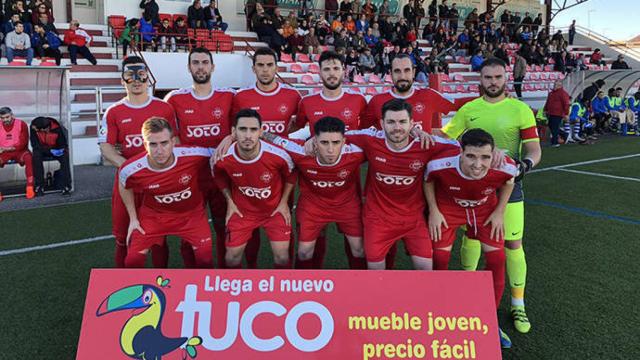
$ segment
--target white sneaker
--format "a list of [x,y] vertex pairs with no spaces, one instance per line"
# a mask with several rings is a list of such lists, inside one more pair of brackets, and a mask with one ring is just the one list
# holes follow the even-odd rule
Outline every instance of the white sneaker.
[[574,137],[575,140],[581,142],[586,140],[578,135],[577,135],[575,136]]
[[572,139],[574,138],[569,137],[565,140],[565,144],[574,143],[576,142]]

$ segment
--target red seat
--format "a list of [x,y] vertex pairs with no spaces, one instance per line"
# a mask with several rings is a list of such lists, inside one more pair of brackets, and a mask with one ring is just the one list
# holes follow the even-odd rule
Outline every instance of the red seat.
[[544,71],[548,72],[552,72],[553,70],[553,66],[551,65],[545,65],[544,67]]
[[466,92],[466,90],[465,86],[460,84],[461,85],[457,85],[455,89],[457,93],[462,93]]
[[281,52],[281,56],[280,60],[283,62],[288,63],[292,63],[293,61],[293,59],[291,55],[290,54],[282,53]]
[[57,66],[55,62],[55,59],[51,58],[42,58],[40,63],[39,66],[46,66],[44,67],[53,66]]
[[371,74],[368,79],[368,82],[374,84],[380,84],[382,83],[382,79],[380,79],[380,77],[374,74]]
[[313,94],[317,94],[321,92],[322,90],[322,88],[318,87],[314,87],[313,89],[312,87],[312,92]]
[[546,80],[548,79],[548,75],[545,73],[541,73],[540,75],[540,79],[542,80]]
[[478,93],[479,93],[479,85],[475,84],[471,84],[473,85],[469,85],[469,92]]
[[159,13],[158,15],[160,22],[162,22],[166,19],[167,20],[169,20],[169,26],[173,26],[173,19],[171,14],[163,13]]
[[123,28],[118,28],[113,30],[113,34],[116,40],[118,40],[119,39],[121,35],[124,30]]
[[108,25],[113,28],[124,28],[125,26],[126,21],[126,17],[122,15],[111,15],[109,16],[108,17]]
[[313,74],[318,74],[320,73],[320,69],[318,65],[314,63],[311,63],[308,68],[308,71]]
[[306,63],[310,63],[311,61],[311,60],[308,55],[304,54],[297,54],[297,61],[299,62]]
[[359,84],[365,84],[367,83],[364,77],[360,75],[355,75],[353,81],[354,83]]
[[301,78],[301,82],[306,85],[314,85],[318,83],[313,79],[313,78],[311,75],[303,75]]
[[462,74],[458,73],[454,73],[454,74],[452,78],[454,82],[464,82],[464,76]]
[[377,94],[378,93],[375,87],[367,87],[365,93],[367,95],[372,95],[372,96]]
[[386,74],[388,75],[385,75],[384,80],[385,83],[393,83],[393,82],[392,78],[390,74]]
[[290,71],[294,73],[299,74],[305,73],[305,72],[300,64],[295,63],[291,65],[290,70]]
[[196,39],[209,39],[209,30],[205,29],[196,29],[195,31]]
[[542,66],[538,65],[534,65],[533,68],[534,68],[536,72],[542,72],[543,70]]
[[540,78],[539,74],[537,73],[531,73],[530,78],[532,80],[539,80]]
[[392,90],[392,87],[387,86],[383,88],[382,92],[388,92]]
[[219,51],[224,52],[232,52],[234,49],[234,45],[233,41],[226,40],[224,41],[219,41]]
[[190,28],[189,29],[188,27],[187,32],[188,37],[193,38],[195,38],[195,30]]
[[532,91],[534,90],[534,86],[531,84],[524,84],[523,86],[523,90],[528,91]]
[[26,63],[26,59],[20,59],[14,58],[14,60],[13,61],[8,63],[8,66],[27,66]]
[[549,79],[551,80],[555,80],[559,78],[558,77],[557,73],[552,73],[549,75]]

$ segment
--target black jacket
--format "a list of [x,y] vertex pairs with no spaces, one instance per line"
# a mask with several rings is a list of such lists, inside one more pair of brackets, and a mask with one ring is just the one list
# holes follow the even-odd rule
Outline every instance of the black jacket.
[[144,10],[144,15],[148,15],[154,24],[159,22],[159,7],[155,0],[151,0],[150,2],[146,3],[144,2],[147,0],[141,0],[139,7]]
[[205,21],[213,20],[216,21],[222,22],[222,17],[218,8],[215,8],[214,11],[214,15],[212,16],[211,12],[210,7],[206,7],[205,9],[204,7],[204,17]]

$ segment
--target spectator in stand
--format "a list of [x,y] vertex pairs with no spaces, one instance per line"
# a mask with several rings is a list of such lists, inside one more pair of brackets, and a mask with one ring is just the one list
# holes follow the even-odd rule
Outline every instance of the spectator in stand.
[[217,6],[217,0],[212,0],[209,5],[204,11],[205,21],[209,30],[215,29],[219,29],[226,33],[227,27],[228,29],[228,24],[223,21],[221,14]]
[[379,39],[374,35],[373,34],[373,29],[369,28],[364,38],[366,44],[372,51],[376,51],[373,49],[376,49],[379,43]]
[[152,47],[150,48],[157,52],[157,47],[155,41],[155,37],[156,31],[152,23],[150,18],[144,18],[144,17],[140,19],[139,27],[139,31],[141,35],[142,43],[142,51],[146,51],[147,47]]
[[575,53],[568,53],[566,56],[566,73],[570,73],[576,71],[578,71],[578,62]]
[[554,83],[554,87],[548,96],[544,108],[544,113],[546,114],[551,134],[551,144],[554,148],[559,146],[558,137],[561,125],[563,121],[568,121],[570,102],[569,94],[564,90],[562,80],[556,80]]
[[564,42],[564,38],[561,30],[557,30],[557,32],[553,35],[551,39],[552,41],[555,40],[558,45],[562,44]]
[[367,46],[365,41],[364,40],[364,36],[361,32],[357,32],[355,36],[352,37],[351,41],[351,45],[354,49],[358,49],[358,51],[363,48]]
[[123,47],[123,57],[125,57],[129,54],[127,52],[130,46],[136,46],[140,42],[139,38],[139,34],[137,32],[139,20],[135,18],[128,20],[118,40],[118,41]]
[[52,10],[46,3],[42,2],[41,4],[34,8],[34,9],[31,15],[31,22],[35,27],[35,24],[39,23],[40,14],[46,14],[48,19],[53,23],[54,22],[55,22]]
[[[170,51],[172,52],[176,52],[176,39],[174,34],[175,32],[174,28],[170,24],[169,19],[163,19],[161,26],[157,30],[160,46],[161,52],[166,52]],[[171,47],[167,47],[167,43],[169,43]]]
[[454,33],[454,34],[457,33],[458,28],[459,14],[456,3],[452,3],[451,7],[448,12],[449,18],[449,23],[450,31]]
[[520,34],[520,38],[521,42],[525,43],[530,41],[533,39],[533,35],[528,26],[525,26]]
[[42,58],[47,57],[51,57],[55,59],[56,65],[60,66],[62,56],[59,47],[62,43],[59,37],[51,31],[47,32],[41,24],[36,24],[34,27],[34,33],[31,39],[31,44],[34,49],[38,57]]
[[554,71],[565,73],[567,72],[566,64],[567,62],[567,52],[563,50],[557,53],[554,59]]
[[342,48],[347,49],[349,42],[350,44],[350,40],[345,29],[341,29],[335,39],[334,44],[335,48]]
[[370,1],[372,0],[366,0],[365,4],[362,7],[362,13],[366,15],[366,19],[370,22],[373,20],[374,16],[377,12],[377,7]]
[[352,15],[348,15],[347,14],[346,19],[343,23],[344,28],[350,33],[352,33],[352,34],[356,32],[356,25],[354,20],[353,19]]
[[71,187],[71,179],[69,155],[68,141],[63,127],[58,121],[50,117],[36,117],[31,123],[31,129],[30,140],[33,153],[33,167],[35,178],[36,194],[40,196],[44,195],[45,180],[43,162],[47,158],[52,158],[60,163],[60,181],[62,188],[62,195],[70,195]]
[[341,32],[342,29],[344,29],[344,26],[342,22],[341,16],[336,16],[332,22],[331,25],[331,29],[332,31],[337,33]]
[[369,22],[367,19],[366,15],[363,13],[364,14],[360,14],[360,16],[358,20],[355,25],[356,27],[356,31],[361,31],[364,33],[366,33],[369,28]]
[[494,56],[502,60],[506,63],[508,64],[510,63],[508,55],[507,48],[506,50],[507,44],[505,43],[501,43],[499,47],[494,52]]
[[[251,7],[255,5],[254,9],[255,10],[251,12],[252,16],[250,18],[250,28],[253,29],[259,24],[263,23],[262,19],[266,19],[266,24],[272,24],[272,20],[270,16],[266,13],[261,3],[255,3],[251,6],[248,2],[246,7]],[[279,25],[276,29],[280,27]]]
[[38,23],[44,26],[45,30],[53,32],[58,35],[59,33],[53,22],[54,21],[51,21],[48,15],[49,14],[42,13],[40,14],[39,15],[39,19]]
[[576,20],[573,20],[570,26],[568,31],[569,41],[569,45],[573,45],[576,32]]
[[379,52],[376,56],[376,63],[378,64],[379,72],[381,78],[390,72],[391,64],[391,47],[384,47],[382,52]]
[[478,12],[477,8],[474,8],[467,16],[464,23],[464,27],[468,29],[469,28],[477,28],[479,25],[479,19]]
[[444,27],[447,30],[449,30],[450,22],[449,10],[450,11],[448,4],[447,6],[447,0],[442,0],[441,6],[440,4],[438,8],[440,22],[440,26]]
[[430,43],[431,43],[433,39],[433,35],[435,34],[436,30],[435,24],[434,21],[430,20],[428,24],[423,28],[422,37],[422,39],[426,40]]
[[538,33],[539,28],[540,28],[543,22],[542,13],[538,13],[537,17],[533,20],[533,25],[532,30],[534,34]]
[[414,0],[410,0],[404,5],[402,15],[403,13],[403,17],[407,22],[411,24],[415,24],[416,18],[416,14],[415,9]]
[[1,30],[3,35],[5,35],[15,30],[15,24],[20,21],[20,18],[18,14],[13,14],[7,21],[2,24],[2,28]]
[[11,64],[15,56],[26,57],[26,65],[31,66],[34,53],[29,36],[29,35],[24,32],[23,22],[19,21],[15,23],[15,30],[7,34],[5,38],[6,53],[7,61]]
[[338,0],[325,0],[325,16],[328,21],[330,21],[335,17],[336,17],[338,9],[339,9]]
[[179,17],[175,20],[174,27],[174,31],[176,35],[175,38],[176,42],[176,46],[187,46],[189,42],[188,37],[188,27],[183,17]]
[[364,48],[364,51],[360,54],[358,62],[358,67],[361,74],[373,73],[376,68],[376,63],[374,58],[369,48]]
[[317,36],[316,37],[315,27],[310,27],[309,32],[305,35],[304,40],[304,45],[308,54],[318,54],[321,52],[320,47],[321,45],[319,40]]
[[27,28],[25,25],[25,32],[31,35],[32,29],[31,21],[32,21],[31,13],[26,7],[24,1],[18,0],[14,4],[12,13],[19,15],[20,21],[24,24],[30,24]]
[[390,7],[389,0],[384,0],[382,4],[380,6],[378,10],[379,17],[380,16],[388,16],[386,15],[390,14]]
[[[26,192],[27,199],[35,198],[34,181],[32,163],[32,155],[28,148],[29,130],[25,122],[14,117],[11,109],[7,107],[1,107],[0,112],[0,169],[10,161],[15,161],[20,165],[25,167],[25,173],[27,181]],[[0,200],[2,199],[0,193]]]
[[583,71],[588,69],[588,67],[586,63],[585,64],[585,59],[584,54],[580,53],[579,53],[576,58],[576,66],[575,70],[578,71]]
[[543,66],[547,64],[548,57],[545,53],[545,49],[541,46],[537,46],[535,51],[532,56],[532,60],[531,63],[535,65],[538,65]]
[[469,48],[470,38],[469,34],[469,30],[465,28],[460,34],[457,39],[458,45],[458,49],[463,50],[465,50]]
[[622,70],[631,69],[624,59],[624,57],[621,53],[619,56],[618,54],[617,60],[613,61],[611,65],[611,69],[614,70]]
[[268,44],[270,48],[276,52],[279,58],[281,53],[284,49],[286,42],[281,33],[275,30],[269,23],[269,19],[266,15],[259,18],[258,22],[253,26],[254,30],[258,36],[259,40]]
[[96,59],[89,49],[88,46],[92,40],[92,37],[83,29],[81,29],[78,20],[72,20],[69,25],[69,29],[64,32],[64,42],[68,47],[71,63],[77,66],[77,54],[79,53],[93,65],[98,64]]
[[514,89],[518,98],[522,100],[522,84],[525,78],[527,69],[527,63],[525,59],[519,51],[515,56],[515,62],[513,67],[514,85]]
[[340,12],[339,16],[344,17],[349,14],[353,14],[353,7],[352,9],[353,4],[349,1],[351,0],[343,0],[341,4],[340,5]]
[[[32,0],[31,2],[30,0],[28,7],[32,12],[36,12],[39,5],[42,4],[46,5],[48,9],[52,9],[52,1],[50,0]],[[1,4],[3,2],[1,1],[0,1]],[[0,11],[1,13],[1,8]]]
[[472,71],[480,71],[480,68],[484,60],[483,55],[483,51],[479,48],[472,57],[471,60],[471,65]]
[[139,5],[140,9],[143,9],[142,18],[146,17],[151,20],[152,24],[155,26],[160,23],[159,14],[159,7],[155,0],[141,0]]
[[604,65],[605,63],[605,61],[603,59],[603,54],[602,54],[600,49],[598,48],[597,47],[591,55],[590,59],[590,63],[596,65]]
[[203,6],[202,8],[201,0],[194,0],[193,4],[188,7],[188,15],[187,15],[189,27],[195,29],[199,28],[203,29],[207,28],[205,20],[205,14]]

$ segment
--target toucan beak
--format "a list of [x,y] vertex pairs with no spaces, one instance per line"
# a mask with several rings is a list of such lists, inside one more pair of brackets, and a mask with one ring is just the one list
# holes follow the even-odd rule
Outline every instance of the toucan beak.
[[113,312],[121,310],[145,308],[149,306],[148,304],[144,304],[141,298],[144,292],[144,285],[135,285],[121,289],[113,293],[103,300],[96,312],[97,317]]

